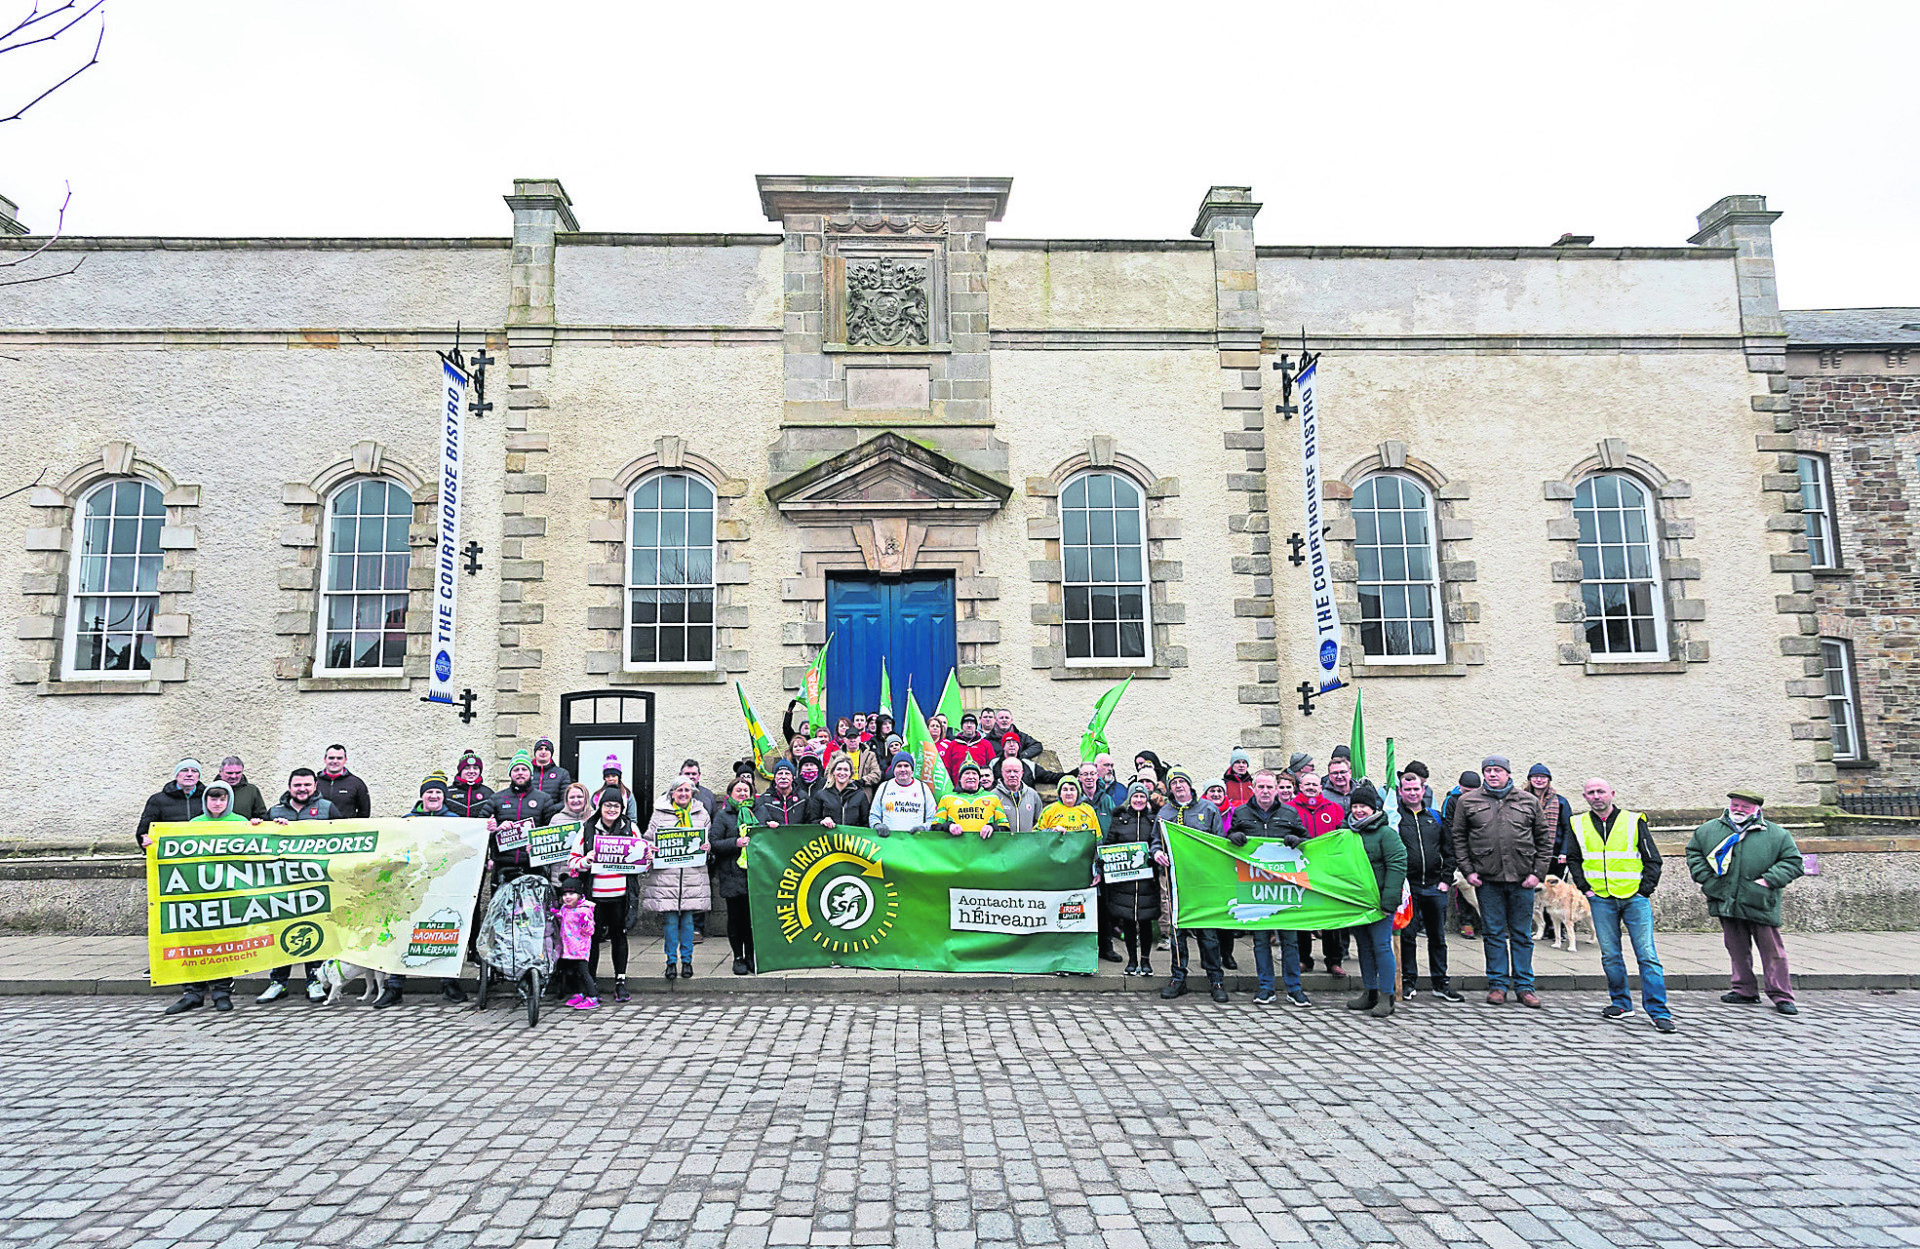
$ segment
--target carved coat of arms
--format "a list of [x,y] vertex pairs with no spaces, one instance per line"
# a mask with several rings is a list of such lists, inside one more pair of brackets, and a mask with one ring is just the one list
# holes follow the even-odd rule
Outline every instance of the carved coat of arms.
[[847,267],[847,344],[858,346],[923,346],[929,344],[928,266],[886,258],[850,262]]

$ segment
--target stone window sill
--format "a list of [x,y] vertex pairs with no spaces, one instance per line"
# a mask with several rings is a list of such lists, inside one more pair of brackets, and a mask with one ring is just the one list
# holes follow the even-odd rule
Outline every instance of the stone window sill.
[[1878,762],[1870,759],[1853,759],[1851,760],[1835,760],[1834,765],[1837,771],[1870,771],[1877,770],[1879,766]]
[[1851,580],[1854,575],[1854,569],[1846,567],[1816,567],[1809,570],[1816,579],[1831,580]]
[[640,670],[624,670],[611,673],[605,679],[612,685],[672,685],[715,684],[724,683],[725,675],[717,668],[692,670],[680,669]]
[[1442,664],[1352,664],[1350,671],[1352,677],[1365,679],[1403,677],[1465,677],[1468,672],[1468,666],[1462,663],[1446,663]]
[[310,676],[297,679],[296,686],[302,692],[398,691],[408,691],[411,687],[411,678],[404,675],[366,676],[344,676]]
[[158,695],[164,692],[165,683],[155,680],[135,681],[70,680],[42,682],[35,692],[40,696],[137,695]]
[[1173,674],[1172,669],[1162,666],[1062,666],[1050,668],[1051,680],[1097,680],[1116,681],[1131,678],[1147,680],[1170,679]]
[[1618,662],[1596,662],[1589,660],[1584,665],[1585,674],[1598,676],[1625,675],[1679,674],[1685,673],[1689,666],[1686,661]]

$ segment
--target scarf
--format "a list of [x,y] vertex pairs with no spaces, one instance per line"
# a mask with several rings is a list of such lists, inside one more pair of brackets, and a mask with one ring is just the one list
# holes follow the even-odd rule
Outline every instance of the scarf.
[[1752,816],[1744,819],[1736,816],[1729,808],[1724,817],[1734,831],[1715,846],[1709,853],[1709,858],[1713,866],[1716,876],[1724,876],[1731,864],[1733,853],[1742,839],[1757,826],[1763,824],[1763,816],[1757,812]]
[[1483,785],[1483,791],[1497,798],[1503,798],[1512,792],[1514,788],[1513,782],[1510,778],[1507,783],[1498,787]]

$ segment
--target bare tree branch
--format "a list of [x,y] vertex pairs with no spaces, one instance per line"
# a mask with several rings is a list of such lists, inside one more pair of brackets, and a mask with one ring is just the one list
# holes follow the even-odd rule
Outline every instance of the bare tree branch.
[[36,0],[28,17],[0,36],[0,54],[25,48],[40,43],[53,41],[105,4],[105,0],[93,0],[89,7],[58,29],[49,34],[15,44],[9,42],[33,26],[74,8],[77,0],[72,0],[44,14],[38,13],[38,4]]
[[4,280],[0,280],[0,288],[29,284],[70,275],[78,270],[84,262],[86,256],[82,256],[67,270],[24,278],[16,278]]
[[[91,59],[30,100],[10,116],[0,118],[0,124],[18,120],[31,108],[98,63],[106,26],[105,15],[102,11],[99,32]],[[94,0],[89,8],[60,29],[48,35],[24,43],[8,46],[0,38],[0,54],[54,40],[94,12],[103,8],[106,0]],[[35,22],[46,18],[31,16],[11,33],[16,33]],[[49,17],[62,10],[55,10],[44,16]],[[70,0],[64,8],[73,7]]]
[[64,225],[64,216],[72,196],[71,185],[67,183],[66,195],[60,207],[55,230],[46,241],[32,251],[9,260],[0,261],[0,269],[15,267],[31,260],[45,251],[62,236]]

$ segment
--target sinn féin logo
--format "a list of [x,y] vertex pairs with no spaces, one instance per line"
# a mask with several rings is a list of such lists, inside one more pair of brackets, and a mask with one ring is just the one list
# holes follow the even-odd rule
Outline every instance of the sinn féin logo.
[[871,949],[890,933],[898,913],[898,891],[884,873],[880,844],[872,838],[838,831],[811,839],[798,848],[781,871],[774,905],[783,936],[789,943],[805,938],[836,954],[857,953]]

